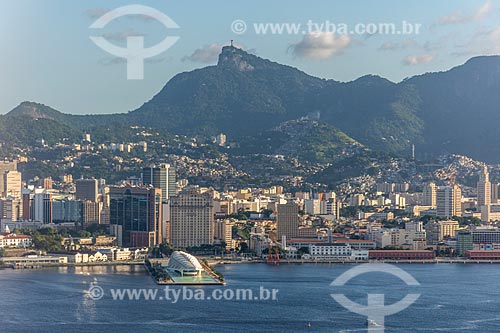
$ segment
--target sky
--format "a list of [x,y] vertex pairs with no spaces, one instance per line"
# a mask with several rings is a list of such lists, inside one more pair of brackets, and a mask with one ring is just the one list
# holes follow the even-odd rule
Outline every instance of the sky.
[[[244,1],[204,0],[158,0],[154,1],[92,0],[0,0],[0,114],[6,113],[23,101],[39,102],[66,113],[87,114],[128,112],[137,108],[150,99],[176,74],[215,64],[221,47],[233,40],[236,45],[261,57],[298,68],[311,75],[341,81],[350,81],[367,74],[379,75],[395,82],[426,72],[443,71],[463,63],[473,56],[500,54],[500,0],[399,0],[331,1],[263,0]],[[101,36],[120,47],[125,47],[130,36],[144,36],[145,47],[152,47],[168,36],[180,37],[173,45],[160,54],[145,60],[143,80],[127,80],[127,60],[109,54],[94,43],[89,36]],[[101,29],[93,29],[89,26],[101,16],[115,8],[136,4],[149,6],[165,14],[177,24],[178,28],[168,28],[153,18],[137,15],[129,15],[116,18]],[[284,27],[282,33],[261,30],[269,23]],[[393,24],[395,33],[381,33],[385,24]],[[375,34],[365,30],[374,27],[378,30]],[[403,31],[403,22],[407,23],[407,30]]]

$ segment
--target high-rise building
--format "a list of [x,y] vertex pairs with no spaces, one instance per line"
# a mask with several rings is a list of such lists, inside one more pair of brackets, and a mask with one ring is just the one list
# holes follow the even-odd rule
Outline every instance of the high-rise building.
[[151,185],[156,188],[161,189],[163,201],[167,202],[169,198],[177,194],[176,175],[176,168],[168,164],[161,164],[158,166],[154,166],[143,168],[142,175],[142,183],[145,185]]
[[22,216],[22,202],[19,198],[8,198],[0,199],[0,219],[13,222],[15,221],[19,221]]
[[84,201],[82,201],[82,207],[81,211],[82,215],[81,220],[81,225],[80,227],[84,230],[89,226],[92,224],[99,224],[100,222],[100,207],[101,203],[97,202],[93,202],[88,200]]
[[498,203],[499,197],[499,184],[497,183],[491,183],[491,203],[496,204]]
[[465,256],[465,252],[468,250],[472,250],[473,248],[473,237],[471,231],[465,230],[459,230],[456,235],[457,241],[457,254],[460,256]]
[[78,179],[76,182],[76,200],[86,201],[97,202],[99,193],[98,190],[98,179]]
[[70,200],[67,198],[63,198],[65,199],[53,200],[52,205],[52,219],[54,223],[74,222],[79,225],[81,224],[82,212],[82,202],[77,200]]
[[478,207],[481,211],[481,207],[485,206],[489,206],[491,203],[491,184],[489,180],[489,175],[488,171],[487,166],[484,166],[479,176],[479,180],[477,184],[477,199]]
[[51,177],[46,177],[48,178],[43,178],[41,182],[41,185],[44,189],[51,190],[53,189],[53,181]]
[[354,194],[354,195],[350,197],[350,205],[353,206],[360,206],[364,205],[365,197],[365,195],[363,194]]
[[52,215],[52,202],[53,198],[51,193],[44,189],[38,188],[40,189],[35,189],[32,207],[29,208],[33,210],[29,212],[32,220],[37,221],[43,222],[45,224],[49,224],[53,222]]
[[27,221],[32,220],[33,216],[32,213],[33,209],[34,197],[34,193],[28,189],[23,189],[22,196],[22,214],[21,219]]
[[435,245],[437,244],[447,237],[455,237],[456,232],[458,231],[460,227],[458,222],[453,220],[449,220],[447,221],[442,221],[430,222],[426,224],[425,228],[426,234],[427,244],[431,245]]
[[20,199],[21,198],[22,186],[21,173],[17,171],[8,171],[3,174],[3,182],[4,186],[2,190],[5,197],[10,196]]
[[277,205],[277,212],[276,216],[277,232],[278,240],[281,241],[283,236],[286,236],[286,239],[290,239],[298,236],[299,226],[299,207],[294,201],[289,201],[285,204],[281,204]]
[[452,186],[446,186],[438,187],[436,193],[437,215],[443,217],[462,216],[461,205],[461,188],[457,185]]
[[[317,215],[322,214],[321,208],[322,201],[321,201],[317,199],[313,199],[309,200],[305,200],[304,203],[304,209],[307,214],[313,215]],[[326,204],[325,206],[325,211],[326,209]]]
[[434,182],[430,182],[423,187],[423,206],[425,206],[436,207],[437,203],[437,187]]
[[225,134],[223,133],[221,133],[215,137],[215,143],[220,146],[224,146],[226,144],[227,138]]
[[170,208],[170,238],[173,246],[178,247],[198,246],[206,244],[213,244],[214,236],[214,209],[213,200],[209,193],[200,193],[195,189],[186,188],[177,196],[171,197],[169,202]]
[[150,186],[135,186],[128,185],[124,186],[113,186],[109,188],[110,212],[110,230],[113,235],[117,237],[118,246],[131,247],[146,247],[157,245],[163,241],[162,211],[161,206],[162,204],[161,191]]
[[17,171],[17,161],[11,161],[1,160],[0,163],[0,196],[4,196],[5,185],[4,182],[4,174],[10,171]]
[[219,220],[215,221],[214,226],[214,239],[218,240],[225,243],[226,245],[226,249],[230,249],[232,245],[232,228],[234,224],[229,220],[227,219],[225,220]]
[[329,200],[326,203],[326,213],[330,215],[333,215],[337,221],[340,217],[340,207],[339,203],[336,198],[336,196],[332,197],[334,198],[327,199]]

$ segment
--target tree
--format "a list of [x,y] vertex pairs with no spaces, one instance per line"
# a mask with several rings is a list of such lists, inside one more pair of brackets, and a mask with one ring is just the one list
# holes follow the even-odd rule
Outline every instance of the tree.
[[87,227],[86,231],[90,233],[94,236],[108,235],[109,233],[109,227],[106,225],[105,225],[94,223],[95,224],[91,224]]
[[48,228],[44,228],[33,232],[32,234],[33,242],[35,249],[46,251],[58,251],[62,249],[62,241],[63,239],[61,235],[57,233],[56,229]]
[[264,208],[263,209],[262,207],[261,212],[264,216],[265,218],[269,219],[271,214],[273,213],[273,210]]
[[241,242],[240,245],[239,253],[247,253],[249,252],[249,248],[247,243],[245,242]]
[[308,254],[309,254],[309,247],[302,247],[297,250],[297,251],[299,255]]
[[175,250],[173,246],[169,243],[161,243],[159,246],[159,250],[160,254],[167,256],[170,256],[174,251]]

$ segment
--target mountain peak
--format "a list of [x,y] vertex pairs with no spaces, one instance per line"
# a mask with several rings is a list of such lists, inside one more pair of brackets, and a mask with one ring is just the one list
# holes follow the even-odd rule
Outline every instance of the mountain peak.
[[33,118],[37,118],[54,119],[60,112],[49,107],[43,104],[29,101],[23,101],[16,107],[6,114],[11,117],[22,116],[27,116]]
[[364,75],[353,81],[351,82],[368,86],[379,86],[390,85],[394,85],[394,83],[387,79],[379,76],[377,75]]
[[239,71],[252,71],[255,67],[251,63],[253,59],[251,58],[259,58],[239,48],[232,46],[224,46],[219,56],[217,65],[220,67],[225,67],[235,69]]

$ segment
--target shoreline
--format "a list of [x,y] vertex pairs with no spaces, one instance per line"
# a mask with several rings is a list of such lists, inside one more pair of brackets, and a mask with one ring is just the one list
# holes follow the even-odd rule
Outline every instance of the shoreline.
[[375,264],[379,263],[402,264],[500,264],[500,260],[488,260],[466,259],[446,259],[441,259],[411,260],[397,260],[393,259],[379,260],[360,260],[356,261],[344,260],[303,260],[299,259],[281,260],[278,262],[268,262],[264,260],[244,261],[209,261],[210,265],[227,265],[250,264],[267,264],[271,265],[290,264],[363,264],[370,263]]
[[108,266],[133,266],[144,265],[144,262],[93,262],[91,263],[63,263],[59,264],[43,263],[22,265],[18,266],[13,264],[5,264],[0,267],[0,269],[12,269],[16,270],[21,269],[41,269],[46,268],[69,267],[85,267]]
[[[209,266],[225,265],[264,264],[278,266],[282,264],[293,264],[297,265],[308,264],[337,264],[346,265],[371,263],[372,264],[382,263],[391,264],[500,264],[500,260],[450,259],[416,260],[396,260],[389,259],[385,260],[369,260],[359,261],[337,260],[284,260],[277,262],[268,262],[264,260],[240,261],[226,261],[222,260],[212,261],[208,261]],[[145,266],[143,262],[96,262],[92,263],[77,263],[55,264],[41,264],[21,266],[9,265],[4,265],[0,266],[0,270],[5,269],[14,269],[14,270],[54,268],[65,267],[88,267],[111,266]],[[148,271],[146,266],[145,268],[146,272]]]

